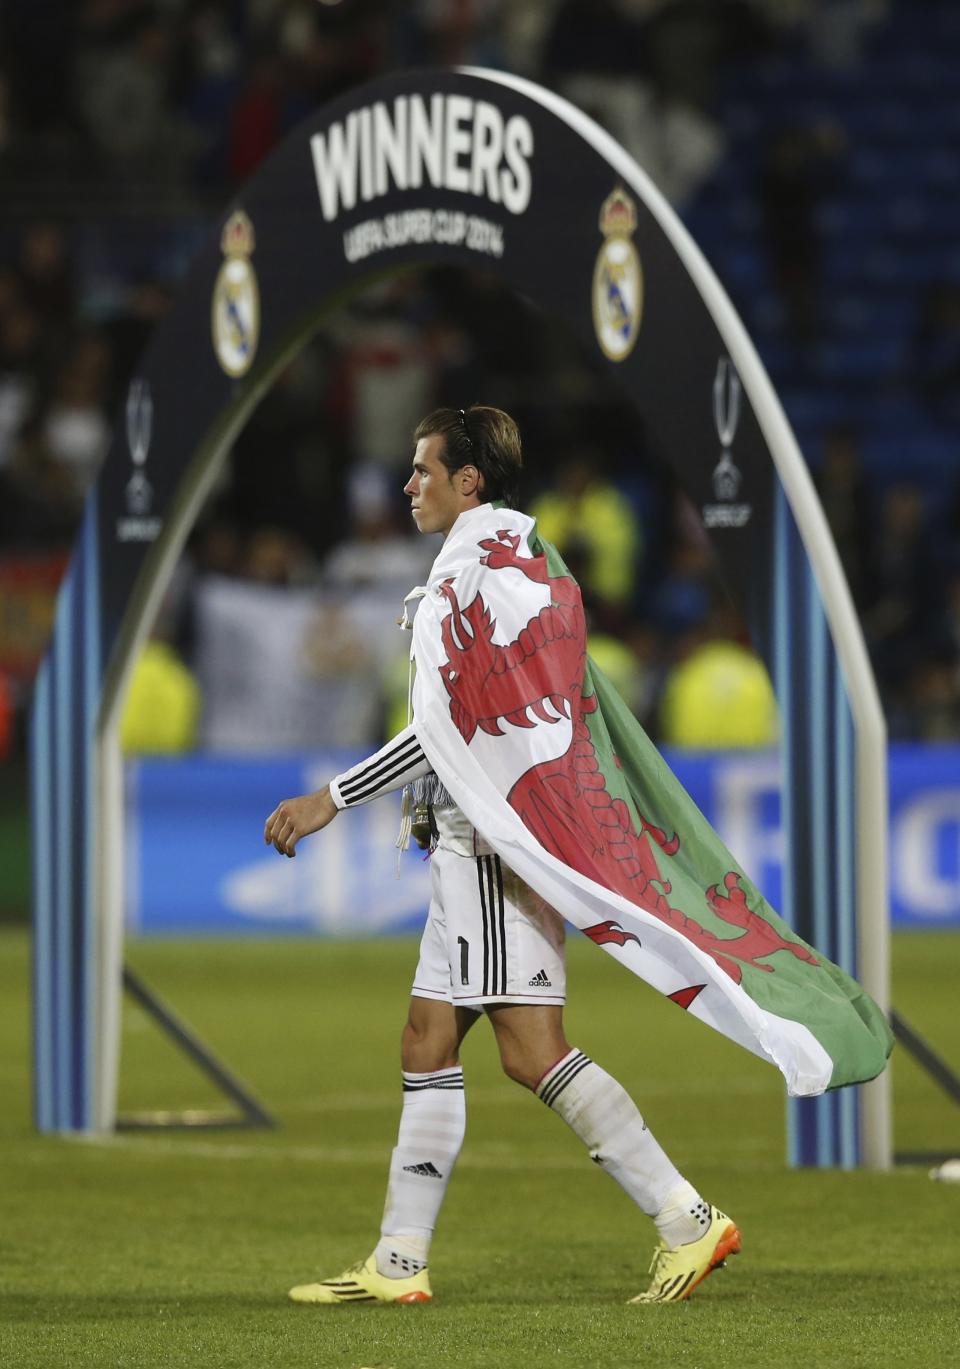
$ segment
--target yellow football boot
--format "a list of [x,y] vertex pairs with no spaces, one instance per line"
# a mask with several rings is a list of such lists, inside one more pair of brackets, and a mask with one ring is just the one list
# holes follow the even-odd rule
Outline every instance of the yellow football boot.
[[289,1291],[288,1297],[294,1302],[307,1304],[392,1303],[404,1305],[427,1303],[433,1299],[427,1268],[410,1277],[394,1279],[381,1275],[377,1268],[375,1258],[372,1254],[365,1260],[353,1265],[336,1279],[296,1286]]
[[660,1244],[654,1252],[650,1268],[652,1280],[648,1289],[628,1301],[633,1305],[686,1300],[711,1271],[723,1264],[727,1256],[739,1253],[741,1246],[741,1237],[737,1227],[726,1215],[711,1205],[710,1210],[710,1224],[705,1235],[698,1240],[673,1248]]

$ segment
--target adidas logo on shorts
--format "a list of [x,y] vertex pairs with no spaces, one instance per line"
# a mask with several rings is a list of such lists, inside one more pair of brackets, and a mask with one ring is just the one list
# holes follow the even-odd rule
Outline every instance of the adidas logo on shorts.
[[404,1171],[423,1177],[430,1177],[441,1178],[442,1176],[439,1170],[430,1162],[421,1163],[404,1166]]
[[547,976],[544,970],[542,969],[528,982],[530,987],[552,987],[552,983]]

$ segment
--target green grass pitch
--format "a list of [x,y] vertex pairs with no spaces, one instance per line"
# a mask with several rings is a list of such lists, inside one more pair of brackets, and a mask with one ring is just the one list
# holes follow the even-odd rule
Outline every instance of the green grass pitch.
[[[888,1174],[788,1171],[783,1163],[783,1090],[776,1072],[684,1015],[578,938],[570,952],[569,1038],[621,1078],[680,1167],[742,1226],[744,1252],[709,1279],[689,1304],[648,1308],[624,1305],[645,1281],[654,1228],[591,1163],[559,1119],[499,1073],[491,1034],[481,1022],[465,1045],[469,1131],[431,1255],[435,1301],[425,1308],[303,1308],[284,1301],[289,1284],[335,1273],[370,1250],[376,1236],[399,1103],[398,1040],[415,953],[413,939],[346,944],[296,941],[142,942],[128,946],[128,960],[255,1089],[280,1120],[276,1131],[128,1133],[100,1141],[37,1137],[31,1130],[28,1059],[28,941],[21,931],[0,936],[0,1193],[0,1363],[17,1368],[305,1369],[309,1366],[647,1366],[877,1369],[960,1364],[960,1186],[929,1182],[926,1166]],[[899,1010],[957,1064],[957,938],[913,934],[894,938],[894,999]],[[137,1009],[127,1005],[124,1022],[121,1102],[124,1109],[221,1106],[220,1100]],[[894,1063],[897,1148],[960,1152],[960,1113],[902,1052]]]

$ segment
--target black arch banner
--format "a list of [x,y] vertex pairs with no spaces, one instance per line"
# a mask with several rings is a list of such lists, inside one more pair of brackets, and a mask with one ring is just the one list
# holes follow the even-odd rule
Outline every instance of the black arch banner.
[[[416,265],[444,263],[492,271],[551,317],[562,320],[617,381],[643,416],[656,451],[678,472],[697,506],[711,508],[723,570],[757,627],[766,626],[769,578],[756,573],[770,558],[771,461],[768,448],[731,365],[726,371],[719,432],[713,389],[728,348],[674,244],[650,209],[598,149],[525,93],[473,74],[451,73],[394,76],[340,99],[294,134],[247,186],[200,253],[180,291],[175,315],[162,326],[142,362],[139,384],[152,400],[152,422],[145,424],[142,399],[134,432],[120,431],[100,483],[99,533],[112,570],[102,587],[104,649],[111,653],[128,606],[129,592],[195,454],[243,407],[278,361],[314,330],[322,313],[374,275]],[[153,497],[131,506],[134,472],[141,471]],[[728,452],[718,496],[713,477]]]
[[[333,308],[376,276],[420,265],[447,264],[491,272],[571,331],[641,414],[654,453],[676,472],[713,536],[726,583],[744,608],[761,649],[773,665],[775,506],[781,484],[817,548],[819,584],[840,572],[803,465],[773,392],[732,307],[690,238],[651,182],[613,140],[572,106],[530,83],[491,72],[457,70],[396,74],[350,92],[296,130],[248,183],[211,233],[141,361],[97,487],[92,495],[59,608],[53,645],[37,683],[33,738],[37,962],[35,1005],[37,1120],[42,1131],[108,1128],[114,1116],[117,956],[122,934],[118,829],[121,822],[115,718],[124,675],[223,453],[277,373]],[[842,580],[830,625],[859,632]]]

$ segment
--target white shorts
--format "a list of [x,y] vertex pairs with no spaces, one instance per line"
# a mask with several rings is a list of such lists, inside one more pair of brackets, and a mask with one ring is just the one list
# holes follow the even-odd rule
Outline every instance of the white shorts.
[[561,917],[494,854],[469,856],[439,847],[431,857],[432,895],[411,994],[480,1010],[484,1005],[500,1003],[561,1004],[565,1002],[564,924]]

